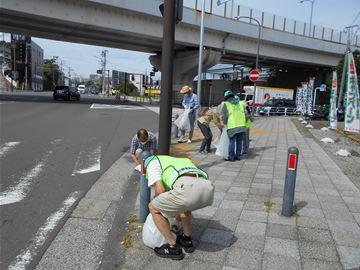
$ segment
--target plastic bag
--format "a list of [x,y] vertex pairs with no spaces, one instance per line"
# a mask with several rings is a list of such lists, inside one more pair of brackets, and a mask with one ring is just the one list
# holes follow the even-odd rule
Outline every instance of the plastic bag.
[[215,154],[225,159],[228,158],[229,152],[229,138],[226,129],[224,129],[221,135],[217,149]]
[[188,131],[190,131],[190,123],[189,114],[191,110],[192,109],[187,109],[175,120],[174,124],[181,130]]
[[[167,243],[166,239],[161,233],[156,226],[153,220],[151,213],[147,216],[147,217],[145,222],[143,226],[142,235],[142,239],[144,244],[149,247],[152,248],[159,247],[166,243]],[[176,236],[174,233],[173,235],[176,240]]]

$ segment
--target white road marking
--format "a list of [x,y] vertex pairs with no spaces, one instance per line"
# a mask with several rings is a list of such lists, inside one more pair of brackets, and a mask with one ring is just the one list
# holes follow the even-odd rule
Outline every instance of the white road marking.
[[96,146],[96,148],[93,148],[92,151],[85,151],[81,150],[78,156],[72,175],[73,176],[76,174],[83,174],[98,171],[101,169],[101,146]]
[[6,155],[6,153],[10,151],[13,148],[19,144],[21,143],[19,142],[8,142],[1,145],[0,150],[0,158]]
[[110,109],[127,110],[143,110],[144,108],[144,107],[121,105],[117,105],[101,104],[97,104],[95,103],[91,105],[90,109]]
[[39,248],[44,244],[50,232],[52,232],[57,225],[60,220],[64,217],[71,207],[77,200],[79,198],[80,192],[76,191],[70,194],[62,203],[62,206],[50,215],[43,226],[39,228],[37,232],[33,238],[28,243],[27,247],[21,251],[21,252],[8,267],[9,270],[25,270],[32,261],[35,255],[39,252]]
[[[0,206],[3,205],[10,204],[18,202],[22,200],[26,197],[30,190],[33,180],[34,179],[39,176],[47,162],[49,158],[53,153],[53,150],[49,150],[43,157],[32,169],[23,175],[15,186],[11,186],[6,190],[0,193]],[[55,145],[61,141],[62,139],[52,140],[51,145]]]

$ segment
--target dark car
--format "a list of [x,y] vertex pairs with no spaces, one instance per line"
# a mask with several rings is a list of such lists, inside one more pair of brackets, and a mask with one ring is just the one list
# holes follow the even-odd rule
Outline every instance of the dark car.
[[80,95],[79,91],[76,90],[76,88],[67,86],[56,86],[54,90],[53,95],[54,100],[61,99],[65,100],[69,100],[74,99],[78,101],[80,100]]
[[258,111],[260,115],[268,115],[272,114],[281,115],[290,115],[294,114],[296,110],[296,106],[294,101],[293,100],[285,99],[271,99],[267,101],[261,106],[260,105],[259,111]]

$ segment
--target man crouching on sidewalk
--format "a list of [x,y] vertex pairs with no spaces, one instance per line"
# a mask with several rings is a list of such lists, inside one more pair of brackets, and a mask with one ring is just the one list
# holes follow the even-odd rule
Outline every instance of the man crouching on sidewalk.
[[[165,155],[154,156],[148,157],[145,161],[144,166],[146,169],[145,177],[148,182],[148,186],[154,186],[156,196],[149,204],[149,210],[152,215],[154,223],[167,240],[167,243],[154,249],[156,255],[165,258],[180,260],[184,258],[184,254],[181,248],[184,248],[185,252],[190,253],[194,251],[195,247],[191,237],[191,223],[192,219],[191,212],[198,209],[211,205],[214,197],[214,187],[208,179],[207,173],[195,166],[190,159],[184,158],[177,158]],[[176,217],[181,219],[183,230],[183,234],[174,239],[170,229],[168,218]]]

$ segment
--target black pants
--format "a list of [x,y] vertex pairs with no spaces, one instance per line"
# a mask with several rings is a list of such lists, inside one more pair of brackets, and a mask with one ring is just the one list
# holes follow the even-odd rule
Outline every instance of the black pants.
[[206,146],[206,151],[210,152],[211,151],[211,147],[212,137],[213,135],[210,128],[207,126],[203,124],[198,121],[197,122],[198,126],[200,129],[204,137],[204,138],[201,145],[200,150],[200,151],[204,151]]

